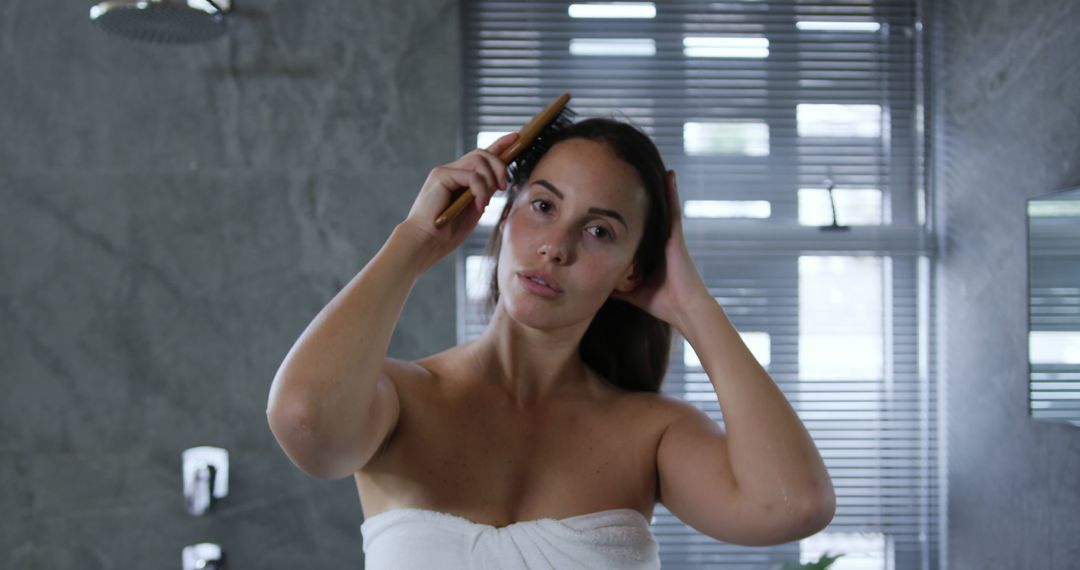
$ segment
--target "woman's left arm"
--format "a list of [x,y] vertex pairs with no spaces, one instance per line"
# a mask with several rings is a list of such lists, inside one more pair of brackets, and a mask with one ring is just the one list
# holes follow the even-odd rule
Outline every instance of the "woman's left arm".
[[714,388],[723,413],[727,433],[696,407],[682,402],[683,412],[665,431],[657,451],[662,501],[679,519],[720,540],[745,545],[778,544],[811,535],[828,525],[835,512],[835,494],[827,469],[809,433],[779,387],[753,356],[717,301],[711,295],[691,259],[683,235],[679,203],[673,172],[668,173],[668,194],[672,212],[672,233],[667,245],[666,273],[663,282],[615,295],[670,323],[686,338],[698,356]]

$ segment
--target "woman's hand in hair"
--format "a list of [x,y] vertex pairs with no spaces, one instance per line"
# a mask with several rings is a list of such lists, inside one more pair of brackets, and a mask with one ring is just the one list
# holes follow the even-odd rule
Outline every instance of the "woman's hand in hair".
[[[433,168],[421,188],[407,217],[399,226],[406,228],[422,242],[424,251],[428,258],[426,266],[429,267],[459,246],[475,228],[486,206],[496,191],[505,189],[508,183],[507,166],[497,156],[517,139],[517,133],[510,133],[499,138],[486,149],[476,149],[451,162]],[[459,195],[458,191],[466,187],[474,196],[473,203],[442,228],[436,228],[434,222]]]
[[712,300],[704,281],[690,256],[684,235],[682,222],[681,203],[677,192],[675,171],[668,170],[666,184],[667,197],[671,216],[671,234],[665,246],[665,255],[666,261],[662,280],[650,283],[642,283],[629,292],[614,291],[611,297],[628,302],[667,322],[681,331],[687,318],[684,309],[693,305],[692,301],[696,301],[703,297]]

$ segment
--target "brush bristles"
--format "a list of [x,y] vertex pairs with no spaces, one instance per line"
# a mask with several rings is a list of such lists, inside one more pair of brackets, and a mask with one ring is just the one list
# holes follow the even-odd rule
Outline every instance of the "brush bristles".
[[507,167],[511,182],[520,183],[525,181],[517,180],[519,174],[522,170],[531,171],[527,166],[539,160],[550,148],[553,136],[563,129],[571,125],[576,121],[577,113],[568,107],[564,107],[560,112],[537,136],[535,140],[518,155]]

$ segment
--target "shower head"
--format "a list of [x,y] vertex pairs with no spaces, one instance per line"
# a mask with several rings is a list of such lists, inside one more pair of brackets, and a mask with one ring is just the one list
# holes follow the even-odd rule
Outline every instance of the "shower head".
[[107,0],[92,6],[89,17],[107,31],[133,39],[158,43],[192,43],[206,41],[218,38],[225,33],[224,14],[230,10],[230,0]]

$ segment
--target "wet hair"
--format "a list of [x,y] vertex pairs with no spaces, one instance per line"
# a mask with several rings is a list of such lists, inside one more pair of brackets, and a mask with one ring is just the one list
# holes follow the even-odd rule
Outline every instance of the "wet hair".
[[[574,123],[561,129],[509,165],[510,180],[506,203],[500,215],[499,224],[506,219],[521,189],[526,186],[532,172],[546,152],[562,141],[579,138],[606,144],[618,158],[634,168],[641,180],[647,198],[644,231],[635,253],[635,260],[641,279],[639,287],[662,280],[665,263],[665,246],[671,230],[670,212],[666,196],[666,168],[654,143],[645,133],[630,124],[607,118],[593,118]],[[609,297],[596,313],[579,346],[579,353],[585,363],[609,382],[626,390],[659,392],[667,369],[671,343],[671,325],[626,302]],[[499,298],[497,277],[499,253],[501,249],[501,231],[496,227],[487,246],[486,254],[494,261],[489,290],[489,308],[494,308]]]

